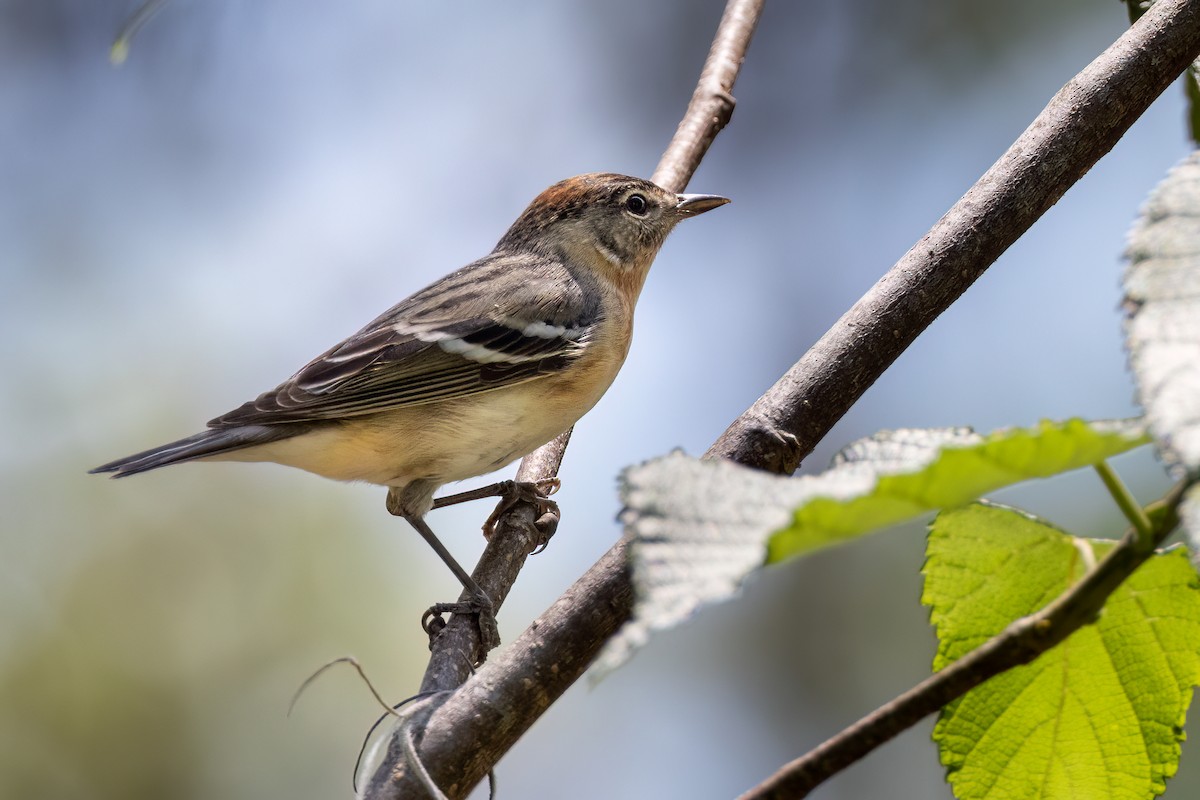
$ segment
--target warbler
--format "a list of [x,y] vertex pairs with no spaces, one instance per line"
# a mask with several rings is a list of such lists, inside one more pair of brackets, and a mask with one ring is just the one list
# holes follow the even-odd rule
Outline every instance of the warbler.
[[730,202],[722,196],[672,193],[647,180],[605,172],[568,178],[547,188],[527,207],[488,255],[454,272],[395,305],[353,335],[317,357],[276,388],[211,421],[202,433],[104,464],[91,471],[125,477],[167,465],[191,461],[277,462],[341,481],[362,481],[388,487],[387,510],[408,520],[435,549],[474,598],[473,610],[490,613],[490,600],[441,545],[424,520],[441,485],[491,472],[529,453],[571,427],[594,406],[614,380],[630,348],[635,304],[656,254],[677,222]]

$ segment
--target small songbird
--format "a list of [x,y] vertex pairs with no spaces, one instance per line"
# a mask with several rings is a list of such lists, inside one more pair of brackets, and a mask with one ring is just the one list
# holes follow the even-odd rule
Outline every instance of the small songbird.
[[186,461],[277,462],[341,481],[363,481],[388,487],[387,510],[408,520],[448,564],[474,599],[471,610],[490,615],[491,601],[439,543],[424,520],[441,485],[494,471],[529,453],[565,431],[594,406],[613,381],[630,347],[634,307],[652,262],[668,234],[679,221],[730,202],[722,196],[672,193],[646,180],[614,174],[587,174],[564,180],[543,191],[518,218],[489,255],[450,274],[389,309],[357,333],[314,359],[280,386],[209,422],[202,433],[108,463],[91,471],[123,477]]

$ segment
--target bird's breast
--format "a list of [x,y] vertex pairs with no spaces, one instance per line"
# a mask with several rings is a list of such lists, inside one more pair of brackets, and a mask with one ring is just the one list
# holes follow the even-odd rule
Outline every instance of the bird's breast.
[[430,454],[431,471],[438,473],[438,479],[446,482],[468,478],[498,469],[533,451],[572,426],[595,405],[611,385],[625,358],[627,347],[604,342],[593,342],[576,363],[562,372],[496,391],[459,399],[447,404],[444,411],[446,427],[455,431],[457,440],[472,445],[445,449],[440,457]]

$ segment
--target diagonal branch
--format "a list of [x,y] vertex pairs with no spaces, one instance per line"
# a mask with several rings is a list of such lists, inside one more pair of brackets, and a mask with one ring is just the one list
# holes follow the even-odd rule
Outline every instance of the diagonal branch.
[[775,472],[792,472],[825,434],[931,322],[955,301],[983,272],[1107,152],[1150,105],[1189,65],[1200,49],[1200,4],[1191,0],[1158,0],[1137,23],[1063,88],[1000,159],[774,386],[728,428],[709,450],[708,456],[728,458]]
[[[718,133],[730,120],[735,103],[732,90],[765,0],[729,0],[685,115],[652,177],[655,182],[671,191],[682,192]],[[568,684],[546,696],[537,714],[527,715],[528,725],[509,728],[492,716],[504,708],[498,697],[477,694],[479,684],[474,685],[472,694],[490,708],[490,715],[476,714],[474,723],[488,717],[486,746],[474,749],[461,746],[466,741],[479,741],[472,731],[451,737],[447,747],[435,750],[422,742],[420,752],[445,790],[454,796],[465,795]],[[503,515],[472,576],[499,608],[510,590],[534,544],[534,506],[520,502]],[[433,642],[431,658],[420,691],[452,691],[463,684],[480,655],[477,626],[471,617],[455,615]],[[385,759],[371,779],[367,797],[407,797],[413,790],[415,776],[406,770],[401,738],[393,736]],[[556,603],[560,616],[574,601],[563,604],[566,598],[601,602],[605,608],[597,617],[611,619],[615,625],[629,616],[628,585],[618,586],[616,594],[585,582]],[[570,430],[523,459],[517,474],[518,481],[533,481],[556,476],[571,434]],[[598,631],[594,647],[598,647],[616,628]],[[587,661],[572,666],[575,675],[586,669]],[[615,561],[609,575],[620,573]],[[625,609],[614,615],[612,611],[623,605]]]
[[[775,472],[790,472],[902,351],[1098,160],[1200,52],[1200,0],[1159,0],[1142,19],[1068,83],[984,177],[773,387],[724,433],[708,453]],[[618,543],[506,650],[445,701],[431,716],[419,750],[444,788],[462,795],[586,669],[602,646],[630,615],[632,592],[622,543]],[[394,770],[402,757],[394,740],[383,764],[373,778],[368,797],[405,797],[408,777]],[[761,3],[732,1],[721,24],[748,16],[754,21]]]
[[[682,192],[720,130],[728,123],[736,103],[731,92],[765,0],[729,0],[689,105],[651,180],[672,191]],[[534,521],[534,506],[520,502],[503,515],[472,576],[492,600],[497,611],[510,590],[537,538],[530,524]],[[468,678],[472,665],[487,656],[479,653],[478,628],[471,616],[454,616],[432,644],[433,651],[421,687],[421,692],[453,690]],[[568,431],[522,460],[516,480],[529,482],[556,477],[572,431]]]
[[789,800],[806,796],[816,786],[923,719],[997,674],[1032,661],[1096,618],[1112,592],[1141,565],[1179,524],[1177,511],[1189,484],[1181,481],[1161,501],[1164,513],[1148,536],[1132,528],[1086,577],[1042,610],[1013,622],[1001,633],[801,757],[781,767],[776,773],[741,796],[740,800]]

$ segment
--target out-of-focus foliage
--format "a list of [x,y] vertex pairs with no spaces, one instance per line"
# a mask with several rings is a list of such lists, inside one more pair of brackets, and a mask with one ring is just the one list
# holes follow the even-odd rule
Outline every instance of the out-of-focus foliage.
[[[1127,253],[1130,263],[1124,278],[1127,345],[1139,395],[1162,456],[1178,476],[1200,474],[1200,154],[1194,152],[1174,168],[1150,196],[1131,234]],[[1200,487],[1193,487],[1181,508],[1181,516],[1193,547],[1200,547]]]

